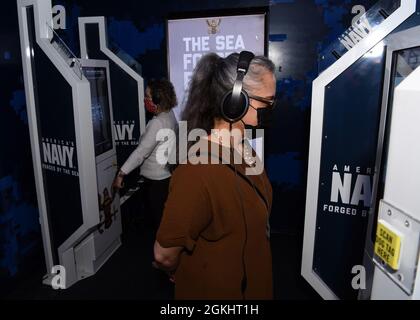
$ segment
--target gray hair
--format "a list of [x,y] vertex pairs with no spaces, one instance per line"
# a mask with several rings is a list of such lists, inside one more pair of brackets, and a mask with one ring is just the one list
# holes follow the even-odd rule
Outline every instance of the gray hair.
[[[261,79],[266,72],[270,72],[274,75],[275,70],[275,66],[273,62],[264,56],[256,56],[251,62],[249,69],[244,79],[243,83],[243,87],[245,91],[252,92],[256,88],[261,87],[262,83]],[[227,86],[232,87],[237,75],[237,66],[239,58],[239,54],[233,54],[224,59],[226,64],[226,71],[229,75],[229,79],[225,78],[225,81],[228,80],[225,84]]]
[[[189,87],[187,95],[187,100],[182,115],[182,119],[188,122],[188,131],[195,129],[204,129],[209,135],[214,124],[214,120],[221,118],[220,106],[223,96],[227,91],[232,90],[237,74],[237,66],[239,58],[239,53],[234,53],[223,59],[214,53],[210,53],[202,57],[195,68]],[[263,56],[256,56],[251,62],[248,72],[244,79],[244,90],[250,92],[262,85],[261,79],[266,72],[274,73],[275,67],[272,61]]]

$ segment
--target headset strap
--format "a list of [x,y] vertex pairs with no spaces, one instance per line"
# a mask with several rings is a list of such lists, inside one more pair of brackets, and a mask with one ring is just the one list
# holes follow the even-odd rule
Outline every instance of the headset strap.
[[245,76],[245,71],[239,71],[238,69],[237,77],[234,83],[233,89],[232,92],[232,103],[234,104],[238,103],[240,99],[243,86],[243,80]]
[[254,57],[254,53],[247,51],[242,51],[239,56],[237,68],[237,76],[235,81],[234,84],[232,92],[232,103],[234,104],[239,103],[243,86],[243,81],[245,76],[248,71],[251,62]]
[[[242,178],[244,180],[255,190],[257,194],[263,201],[268,211],[269,209],[269,204],[267,200],[263,194],[249,178],[241,172],[237,170],[237,172],[238,176]],[[227,165],[231,170],[235,171],[235,167],[233,165],[229,164],[224,164]]]

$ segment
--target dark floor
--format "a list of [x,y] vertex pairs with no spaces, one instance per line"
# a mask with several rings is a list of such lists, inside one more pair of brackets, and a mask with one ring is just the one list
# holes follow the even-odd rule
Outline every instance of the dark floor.
[[[9,299],[126,299],[164,300],[173,298],[173,286],[167,279],[166,275],[152,267],[154,235],[150,229],[142,226],[146,225],[142,220],[124,219],[123,224],[123,244],[103,267],[93,276],[77,283],[67,290],[54,290],[47,286],[41,284],[42,271],[34,272],[35,276],[24,281],[8,295]],[[277,233],[272,235],[272,244],[275,299],[287,300],[321,299],[300,275],[301,243],[301,237],[291,234],[283,234]]]

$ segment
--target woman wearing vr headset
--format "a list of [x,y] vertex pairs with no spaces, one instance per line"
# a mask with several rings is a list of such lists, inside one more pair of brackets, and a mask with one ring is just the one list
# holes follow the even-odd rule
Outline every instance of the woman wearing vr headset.
[[157,153],[162,144],[173,144],[173,149],[177,141],[169,139],[166,141],[157,141],[156,136],[160,129],[169,129],[176,132],[177,126],[177,121],[172,110],[177,104],[177,100],[174,88],[171,82],[165,79],[159,80],[151,80],[146,88],[144,101],[146,110],[155,115],[148,123],[145,131],[140,138],[139,144],[121,168],[114,181],[113,186],[118,189],[122,188],[124,177],[138,167],[141,166],[140,173],[144,180],[143,188],[145,193],[145,210],[152,220],[153,229],[156,231],[159,225],[163,210],[163,206],[166,201],[171,173],[168,166],[162,163],[164,161],[158,161]]
[[[175,299],[272,299],[272,268],[268,221],[272,199],[272,189],[264,171],[250,176],[246,171],[256,165],[246,160],[246,154],[238,165],[232,162],[215,164],[190,162],[190,157],[185,164],[180,164],[175,170],[170,183],[170,190],[155,243],[155,267],[167,272],[175,282]],[[183,120],[187,121],[188,131],[201,128],[206,134],[188,150],[197,150],[196,146],[200,143],[208,144],[212,151],[199,157],[215,158],[214,149],[229,154],[229,160],[232,160],[229,152],[238,153],[246,148],[241,139],[222,140],[216,129],[235,130],[243,135],[246,128],[253,129],[264,127],[273,107],[276,88],[273,62],[262,56],[255,57],[251,52],[242,52],[222,58],[215,54],[209,54],[203,57],[196,66],[189,88],[188,97],[182,116]]]

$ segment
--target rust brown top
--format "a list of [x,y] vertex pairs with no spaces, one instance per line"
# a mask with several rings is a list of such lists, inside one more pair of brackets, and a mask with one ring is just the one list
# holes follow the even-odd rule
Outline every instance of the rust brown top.
[[[246,164],[236,165],[236,174],[232,165],[222,164],[202,164],[194,165],[189,163],[178,166],[171,179],[169,193],[156,239],[162,247],[172,247],[181,246],[186,249],[181,252],[180,261],[175,274],[175,299],[272,299],[272,265],[270,243],[267,234],[267,224],[272,202],[272,189],[265,172],[256,176],[245,175]],[[242,285],[245,273],[247,282],[245,291]],[[223,153],[230,149],[223,148]]]

